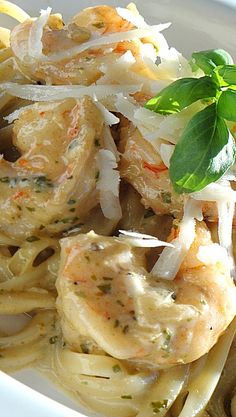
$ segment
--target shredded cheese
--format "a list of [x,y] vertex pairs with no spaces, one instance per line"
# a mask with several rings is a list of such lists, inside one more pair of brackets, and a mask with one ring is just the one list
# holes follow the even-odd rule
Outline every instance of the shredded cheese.
[[138,28],[147,28],[148,26],[144,19],[141,15],[137,13],[138,14],[133,13],[132,11],[125,8],[117,7],[116,10],[119,15],[120,16],[125,20],[131,23]]
[[179,226],[179,233],[178,237],[171,242],[173,246],[172,248],[168,247],[164,249],[152,270],[152,274],[167,280],[173,280],[175,277],[190,247],[194,240],[195,236],[195,219],[202,220],[202,216],[201,203],[197,202],[190,198],[185,202],[184,209],[184,215],[182,220]]
[[82,97],[86,95],[99,99],[111,95],[116,95],[120,93],[124,93],[129,94],[134,93],[140,91],[141,87],[140,85],[94,85],[88,86],[66,85],[53,86],[39,85],[28,85],[26,84],[22,85],[15,83],[9,82],[0,84],[0,90],[4,91],[13,96],[32,101],[51,101],[60,100],[68,98],[78,98]]
[[119,171],[116,170],[117,164],[115,156],[112,152],[108,150],[103,149],[98,152],[97,159],[97,166],[99,174],[97,183],[96,188],[99,192],[101,209],[105,217],[109,219],[120,219],[122,215],[121,207],[119,200],[119,188],[120,178]]
[[67,58],[71,58],[75,55],[79,54],[89,49],[94,48],[99,48],[99,47],[118,43],[124,41],[129,41],[146,37],[153,35],[169,27],[170,23],[161,24],[150,26],[146,28],[140,29],[135,29],[124,32],[120,32],[108,34],[109,35],[99,37],[83,43],[77,46],[77,45],[69,49],[47,56],[44,55],[43,58],[46,61],[60,61]]
[[36,59],[41,57],[43,48],[42,41],[43,29],[47,22],[50,15],[52,9],[49,7],[45,10],[41,10],[40,15],[32,24],[30,28],[28,42],[28,53],[30,57],[36,58]]
[[134,246],[139,247],[157,247],[164,246],[173,247],[173,245],[169,243],[162,241],[155,237],[150,235],[138,233],[136,232],[123,230],[119,230],[119,237],[124,239],[128,242]]
[[119,118],[114,115],[112,114],[114,113],[109,112],[105,106],[97,101],[95,101],[95,103],[98,108],[102,114],[104,119],[105,124],[109,126],[119,123]]
[[104,126],[103,131],[103,136],[104,148],[112,152],[115,157],[117,162],[118,162],[120,158],[120,154],[117,149],[116,145],[113,138],[109,127],[108,126]]

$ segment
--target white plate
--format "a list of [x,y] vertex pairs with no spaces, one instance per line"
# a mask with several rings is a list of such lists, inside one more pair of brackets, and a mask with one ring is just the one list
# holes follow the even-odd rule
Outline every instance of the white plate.
[[[152,23],[171,21],[173,25],[165,34],[170,44],[178,49],[188,57],[193,50],[198,50],[218,47],[222,47],[236,57],[235,46],[235,35],[236,0],[217,1],[211,0],[136,0],[135,3],[146,19]],[[5,417],[75,417],[84,416],[80,407],[48,381],[31,369],[15,373],[14,379],[0,372],[0,401],[1,407],[0,416]],[[62,0],[15,0],[17,4],[24,8],[30,15],[38,15],[39,9],[52,6],[54,12],[61,12],[66,20],[84,6],[100,4],[99,0],[86,1]],[[102,3],[118,6],[125,6],[129,0],[103,0]],[[13,20],[1,16],[0,23],[6,26],[13,25]]]

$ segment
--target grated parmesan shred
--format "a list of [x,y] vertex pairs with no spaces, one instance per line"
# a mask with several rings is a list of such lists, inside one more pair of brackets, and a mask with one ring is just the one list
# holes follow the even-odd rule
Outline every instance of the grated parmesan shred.
[[164,249],[156,263],[151,271],[153,275],[167,280],[173,280],[175,277],[190,247],[194,240],[195,236],[195,219],[202,220],[203,216],[202,215],[201,203],[194,200],[190,198],[185,202],[184,209],[184,213],[183,218],[179,226],[179,233],[178,237],[171,242],[173,246],[172,248],[168,247],[164,248]]
[[127,31],[117,33],[113,33],[90,40],[79,45],[77,45],[69,49],[47,56],[44,55],[43,58],[46,61],[51,61],[55,62],[60,61],[67,58],[72,58],[72,57],[85,51],[92,48],[99,48],[99,47],[118,43],[124,41],[129,41],[151,36],[160,32],[169,27],[171,23],[162,24],[150,26],[146,28],[140,29],[135,29]]
[[157,238],[153,236],[145,234],[138,233],[136,232],[123,230],[119,230],[119,237],[126,240],[129,243],[134,246],[139,247],[149,247],[147,248],[164,246],[173,247],[173,245],[167,242],[161,241]]
[[43,85],[35,85],[25,84],[23,85],[11,82],[10,82],[0,84],[0,90],[4,91],[9,94],[13,96],[32,101],[53,101],[60,100],[68,98],[79,98],[87,95],[94,98],[100,99],[106,97],[110,95],[116,95],[120,93],[132,94],[141,90],[141,84],[129,85],[94,85],[88,86],[66,85],[51,86]]
[[30,57],[35,58],[41,58],[43,53],[42,37],[43,33],[44,26],[45,26],[52,10],[49,6],[46,10],[41,10],[40,15],[32,24],[30,28],[28,42],[28,53]]
[[121,206],[119,200],[119,188],[120,178],[119,171],[116,170],[117,166],[116,157],[112,152],[108,150],[103,149],[98,152],[97,159],[97,166],[99,174],[98,180],[96,186],[96,188],[99,192],[100,203],[102,211],[105,217],[109,219],[115,219],[119,220],[122,216]]

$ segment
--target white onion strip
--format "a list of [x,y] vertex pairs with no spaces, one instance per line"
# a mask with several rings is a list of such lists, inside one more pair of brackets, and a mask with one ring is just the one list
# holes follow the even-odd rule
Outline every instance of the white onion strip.
[[4,91],[13,96],[32,101],[53,101],[60,100],[68,98],[78,98],[82,97],[86,95],[100,99],[112,95],[116,95],[122,93],[131,94],[141,90],[141,84],[129,85],[94,85],[88,86],[66,85],[55,86],[37,85],[22,85],[15,83],[10,82],[0,84],[0,90]]

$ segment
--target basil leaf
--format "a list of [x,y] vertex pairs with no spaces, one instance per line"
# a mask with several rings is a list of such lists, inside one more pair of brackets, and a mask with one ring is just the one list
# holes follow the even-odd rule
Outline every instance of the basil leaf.
[[219,75],[227,85],[236,85],[236,65],[225,65],[218,69],[217,71]]
[[236,122],[236,91],[230,90],[229,89],[221,93],[220,97],[218,101],[218,115],[229,121],[233,121]]
[[217,115],[217,103],[212,104],[193,116],[189,122],[176,146],[170,162],[169,176],[177,193],[189,193],[200,190],[209,184],[219,179],[234,162],[236,151],[235,141],[227,128],[225,121]]
[[225,65],[229,65],[233,64],[233,60],[230,54],[224,50],[222,49],[212,49],[214,50],[210,50],[195,52],[192,55],[192,59],[190,62],[194,71],[198,68],[202,69],[205,74],[210,75],[213,73],[214,69],[218,66]]
[[155,112],[160,113],[165,115],[179,112],[193,103],[200,99],[209,98],[215,97],[216,93],[216,85],[213,80],[209,77],[204,76],[200,78],[186,78],[180,79],[174,82],[165,88],[154,97],[148,101],[145,105],[146,108]]

